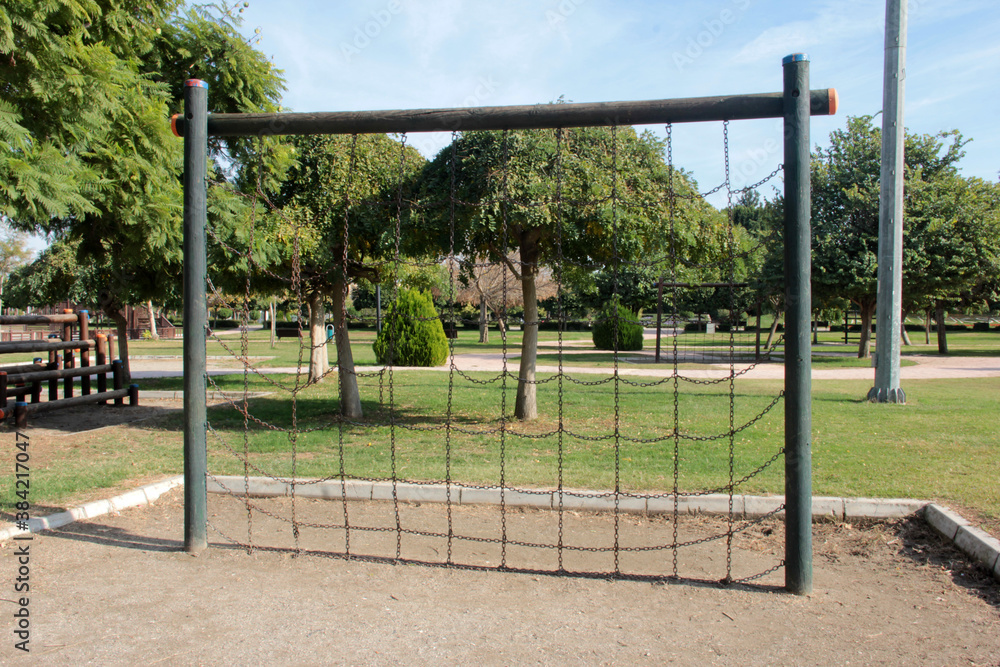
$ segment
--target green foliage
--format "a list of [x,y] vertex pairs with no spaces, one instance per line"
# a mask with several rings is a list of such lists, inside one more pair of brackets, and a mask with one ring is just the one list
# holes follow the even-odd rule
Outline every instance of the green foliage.
[[448,343],[440,320],[429,293],[412,290],[402,290],[397,301],[389,307],[383,326],[374,343],[374,352],[379,363],[403,366],[440,366],[446,361],[448,354]]
[[635,313],[625,307],[616,299],[611,299],[601,309],[598,318],[593,327],[592,338],[596,349],[626,351],[641,350],[643,346],[643,327],[637,320]]
[[67,299],[74,302],[97,303],[97,293],[94,287],[97,280],[94,268],[79,264],[78,258],[78,242],[58,241],[44,250],[35,261],[19,268],[12,273],[5,289],[5,304],[18,308],[39,307],[53,305]]

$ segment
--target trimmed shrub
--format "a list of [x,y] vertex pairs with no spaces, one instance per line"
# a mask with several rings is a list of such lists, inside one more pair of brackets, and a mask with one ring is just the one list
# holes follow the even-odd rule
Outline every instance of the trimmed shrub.
[[597,349],[626,351],[641,350],[643,346],[643,327],[637,323],[636,315],[631,311],[623,306],[615,299],[607,303],[602,308],[593,326],[592,336],[594,344]]
[[378,363],[405,366],[440,366],[447,360],[449,347],[442,325],[429,293],[412,290],[402,290],[397,300],[389,306],[384,318],[382,331],[377,335],[373,348]]

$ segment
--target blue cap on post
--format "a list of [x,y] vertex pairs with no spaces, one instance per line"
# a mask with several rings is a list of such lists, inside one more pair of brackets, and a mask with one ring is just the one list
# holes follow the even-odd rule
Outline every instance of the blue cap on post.
[[202,80],[194,79],[190,79],[185,82],[185,86],[190,87],[201,87],[206,89],[210,88],[209,87],[208,83]]
[[784,57],[781,64],[786,65],[795,62],[808,61],[809,59],[808,54],[802,53],[796,53]]

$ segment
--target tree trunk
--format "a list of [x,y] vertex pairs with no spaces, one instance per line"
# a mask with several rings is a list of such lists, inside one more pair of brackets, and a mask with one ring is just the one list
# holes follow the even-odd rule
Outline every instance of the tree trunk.
[[522,238],[520,245],[520,254],[522,274],[521,278],[523,299],[524,319],[518,386],[515,405],[515,418],[525,421],[534,420],[538,416],[535,378],[536,372],[538,330],[538,311],[536,287],[536,277],[538,270],[538,246],[536,242]]
[[310,339],[311,347],[310,353],[309,382],[321,382],[329,369],[327,345],[327,338],[325,326],[325,304],[321,293],[315,292],[308,295]]
[[901,321],[900,325],[901,335],[902,341],[904,346],[912,346],[912,343],[906,329],[906,320],[910,312],[904,309],[901,314]]
[[765,352],[771,352],[781,315],[781,311],[775,309],[774,318],[765,343]]
[[938,353],[944,355],[948,354],[948,348],[946,334],[946,326],[945,322],[946,316],[945,306],[943,301],[938,300],[935,304],[935,317],[937,321],[937,331]]
[[479,343],[489,343],[488,316],[487,304],[485,296],[481,295],[480,300],[479,338]]
[[359,420],[363,418],[363,414],[348,331],[346,324],[345,302],[346,298],[346,285],[342,279],[334,281],[333,297],[335,337],[340,395],[340,407],[341,415],[348,419]]
[[931,316],[931,310],[927,309],[924,314],[925,314],[925,344],[930,345]]
[[270,326],[270,347],[275,348],[277,344],[276,327],[276,299],[272,298],[269,304]]
[[871,354],[871,326],[876,304],[873,300],[870,302],[867,301],[859,303],[859,307],[861,320],[861,332],[857,358],[870,358]]
[[159,340],[158,331],[157,333],[156,317],[151,299],[146,303],[149,316],[151,338],[154,340]]

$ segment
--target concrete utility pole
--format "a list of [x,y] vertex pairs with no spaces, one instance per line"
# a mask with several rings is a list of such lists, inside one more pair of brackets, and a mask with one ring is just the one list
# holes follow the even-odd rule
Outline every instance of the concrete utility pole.
[[904,103],[907,0],[887,0],[885,38],[884,83],[880,195],[875,386],[868,392],[868,401],[905,403],[906,397],[900,385],[903,213],[904,167]]

